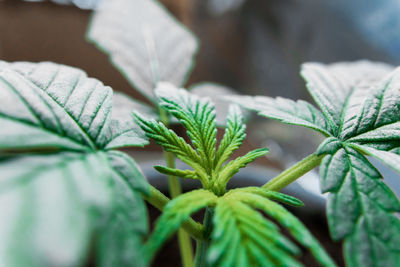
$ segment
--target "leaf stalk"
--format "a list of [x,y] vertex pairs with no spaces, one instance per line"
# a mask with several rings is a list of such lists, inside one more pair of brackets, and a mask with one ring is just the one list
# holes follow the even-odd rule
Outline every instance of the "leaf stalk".
[[321,164],[322,159],[325,155],[317,155],[313,153],[297,163],[288,169],[287,169],[271,180],[267,183],[261,187],[274,191],[280,191],[287,186],[308,172]]

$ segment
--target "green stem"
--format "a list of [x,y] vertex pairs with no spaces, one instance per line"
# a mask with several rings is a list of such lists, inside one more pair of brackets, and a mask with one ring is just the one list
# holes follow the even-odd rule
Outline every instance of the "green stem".
[[[144,199],[153,206],[162,211],[166,205],[167,205],[170,200],[170,199],[158,190],[152,186],[150,188],[150,194],[149,196],[145,195],[143,195]],[[199,223],[190,218],[182,224],[182,228],[189,234],[194,238],[197,240],[199,240],[203,238],[203,226]]]
[[280,191],[287,186],[308,172],[316,167],[320,165],[321,162],[324,155],[318,156],[316,154],[312,154],[300,161],[290,168],[284,171],[280,174],[271,180],[267,183],[262,186],[265,188],[274,191]]
[[206,258],[209,245],[210,241],[210,237],[212,230],[212,221],[214,213],[214,209],[212,208],[207,208],[205,214],[204,221],[203,219],[204,230],[203,235],[203,239],[197,241],[196,253],[195,264],[196,267],[204,267],[207,265]]
[[[193,253],[191,241],[190,237],[181,227],[178,231],[178,239],[182,261],[184,267],[193,267]],[[168,177],[168,181],[170,194],[172,199],[178,196],[182,193],[182,189],[179,181],[177,177],[169,175]],[[175,158],[173,154],[169,152],[164,152],[164,156],[166,163],[167,167],[171,168],[175,168]],[[160,116],[163,123],[168,126],[169,122],[168,117],[165,110],[160,109]]]

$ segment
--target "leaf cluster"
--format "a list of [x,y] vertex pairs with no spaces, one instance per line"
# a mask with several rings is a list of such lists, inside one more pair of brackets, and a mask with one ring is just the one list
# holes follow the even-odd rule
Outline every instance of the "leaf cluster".
[[137,112],[134,115],[138,123],[147,136],[163,147],[166,151],[174,153],[177,157],[192,168],[187,170],[176,169],[160,166],[155,167],[159,172],[183,178],[196,179],[200,180],[204,188],[209,190],[218,195],[224,195],[227,184],[234,174],[251,162],[267,153],[268,149],[258,149],[250,152],[225,164],[233,152],[238,149],[245,137],[245,126],[241,112],[238,106],[232,105],[229,110],[225,132],[218,148],[216,150],[217,136],[217,131],[215,119],[215,109],[213,104],[205,98],[200,98],[187,92],[185,89],[176,89],[173,85],[166,83],[160,83],[155,91],[160,107],[164,109],[180,121],[187,131],[187,134],[191,141],[191,145],[161,122],[146,117]]
[[400,261],[400,219],[394,214],[400,211],[400,201],[382,180],[382,174],[368,161],[367,156],[374,157],[400,172],[400,127],[400,70],[384,64],[362,61],[353,63],[340,63],[329,65],[309,63],[303,65],[301,73],[306,81],[307,89],[320,109],[302,100],[296,102],[284,98],[256,97],[231,97],[233,101],[247,108],[257,111],[260,115],[287,123],[312,128],[327,137],[317,150],[317,155],[324,155],[320,170],[322,192],[330,192],[327,210],[327,214],[331,235],[334,240],[345,239],[344,246],[346,261],[349,266],[397,266]]
[[336,266],[316,240],[301,223],[301,222],[275,201],[281,202],[295,206],[303,206],[302,202],[295,198],[279,193],[256,187],[250,187],[231,190],[226,193],[226,185],[230,178],[240,169],[258,157],[265,155],[268,149],[258,149],[225,163],[233,152],[240,146],[245,136],[245,127],[240,109],[235,105],[231,105],[224,135],[217,149],[214,105],[206,99],[199,98],[182,89],[178,89],[169,84],[160,83],[155,92],[159,100],[160,107],[165,109],[179,120],[186,129],[191,141],[191,145],[163,124],[145,117],[136,112],[134,116],[146,135],[162,146],[165,150],[173,153],[184,162],[193,168],[192,170],[181,170],[158,166],[154,167],[162,173],[179,177],[200,180],[203,185],[203,189],[192,191],[173,199],[165,208],[152,234],[145,247],[145,255],[147,260],[151,260],[155,253],[168,238],[194,213],[205,208],[212,218],[211,234],[205,229],[203,233],[205,242],[209,242],[208,256],[207,262],[212,266],[255,266],[267,264],[273,266],[285,265],[290,266],[301,266],[294,257],[300,255],[300,250],[289,240],[281,234],[278,227],[271,221],[262,216],[257,210],[263,211],[286,228],[299,243],[310,250],[317,260],[324,266]]

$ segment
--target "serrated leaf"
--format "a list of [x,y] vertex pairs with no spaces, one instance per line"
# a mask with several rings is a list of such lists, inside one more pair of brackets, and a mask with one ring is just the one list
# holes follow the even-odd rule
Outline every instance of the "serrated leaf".
[[229,162],[225,165],[223,166],[221,170],[218,174],[218,178],[217,178],[220,185],[224,190],[226,184],[230,179],[235,174],[241,169],[239,168],[243,168],[248,164],[252,162],[256,159],[265,155],[269,152],[269,149],[265,148],[261,148],[249,152],[245,155],[237,158]]
[[336,134],[339,128],[339,124],[342,115],[342,111],[348,96],[356,86],[357,86],[361,83],[367,84],[371,84],[378,81],[391,71],[393,68],[388,65],[380,63],[375,63],[367,61],[359,61],[352,63],[340,63],[329,65],[325,65],[317,63],[307,63],[302,65],[301,75],[303,76],[306,81],[307,89],[321,109],[329,123],[333,134]]
[[[208,255],[209,262],[213,266],[263,266],[267,264],[270,266],[303,266],[292,257],[299,254],[300,250],[280,233],[279,229],[276,225],[265,218],[258,212],[254,209],[261,209],[287,227],[297,240],[311,250],[314,255],[320,262],[324,266],[335,266],[319,244],[299,221],[282,207],[261,195],[259,191],[255,192],[255,188],[244,188],[232,190],[219,199],[215,209],[214,226],[211,239],[211,246]],[[260,189],[265,193],[267,190]]]
[[204,98],[199,98],[189,93],[184,89],[179,89],[167,83],[160,83],[155,91],[159,101],[159,105],[165,109],[180,121],[187,131],[187,133],[200,156],[203,161],[203,165],[207,170],[210,175],[213,167],[215,157],[216,135],[217,132],[215,120],[215,111],[214,106],[211,102]]
[[[190,93],[203,98],[208,98],[215,104],[216,116],[216,124],[219,126],[224,126],[227,122],[226,120],[229,115],[230,104],[224,98],[229,95],[237,95],[237,92],[233,89],[219,84],[208,82],[203,82],[194,85],[189,88]],[[244,114],[247,115],[249,114]]]
[[280,121],[289,124],[302,126],[316,130],[326,136],[330,136],[330,126],[326,121],[322,113],[312,105],[302,100],[295,101],[280,97],[274,98],[263,96],[250,97],[238,96],[229,96],[228,99],[244,107],[257,112],[262,116]]
[[[94,78],[88,78],[84,72],[79,69],[47,62],[37,64],[25,62],[9,63],[3,62],[0,74],[0,120],[3,126],[0,132],[0,148],[41,148],[46,147],[77,150],[97,149],[106,146],[112,139],[110,126],[112,105],[112,90]],[[146,140],[140,137],[140,133],[130,133],[131,146],[141,146],[147,144]]]
[[[353,63],[341,63],[329,65],[314,63],[304,65],[302,74],[307,81],[308,89],[329,123],[330,127],[325,129],[332,135],[318,147],[317,154],[322,155],[326,154],[320,169],[322,192],[331,192],[328,203],[328,217],[331,233],[334,239],[345,239],[345,257],[349,266],[392,266],[398,257],[398,250],[392,248],[398,245],[396,238],[391,239],[387,236],[397,236],[396,227],[379,228],[378,224],[372,224],[379,216],[382,220],[391,221],[397,226],[399,220],[392,214],[399,209],[398,199],[381,180],[381,175],[362,154],[373,156],[399,171],[400,133],[399,128],[400,96],[400,70],[383,64],[362,61]],[[378,209],[372,210],[372,202]],[[385,255],[383,258],[375,255]]]
[[169,82],[177,86],[181,86],[193,64],[193,57],[197,50],[197,43],[195,37],[169,14],[167,10],[157,1],[151,0],[114,0],[112,1],[104,1],[99,9],[95,11],[88,33],[88,38],[102,50],[109,55],[112,61],[134,87],[151,100],[154,101],[153,90],[158,82],[163,81]]
[[154,166],[155,169],[161,173],[172,176],[180,177],[181,178],[194,179],[198,179],[196,172],[195,172],[191,170],[183,170],[165,167],[163,166]]
[[196,172],[199,178],[203,183],[208,184],[208,177],[206,169],[202,166],[202,160],[198,154],[190,145],[186,143],[184,139],[178,136],[177,136],[175,132],[167,128],[163,123],[144,117],[138,113],[133,113],[136,121],[149,138],[153,139],[156,143],[162,146],[166,151],[174,153],[177,157],[187,164],[191,166]]
[[287,229],[292,236],[303,246],[310,250],[310,251],[318,262],[323,266],[336,266],[336,265],[318,242],[301,222],[294,216],[284,208],[280,205],[268,199],[269,198],[264,198],[256,194],[235,194],[235,198],[236,198],[253,207],[261,210],[265,212],[274,219]]
[[[128,253],[132,246],[121,245],[130,239],[140,241],[147,228],[143,201],[138,191],[148,192],[148,185],[134,161],[121,152],[106,152],[107,145],[114,140],[112,134],[121,130],[112,114],[112,90],[95,79],[88,78],[84,72],[74,68],[47,62],[38,64],[25,62],[11,63],[0,61],[0,120],[2,124],[0,131],[0,152],[11,151],[17,156],[3,156],[0,166],[0,202],[8,201],[0,206],[3,220],[0,226],[0,266],[78,266],[84,263],[87,249],[97,229],[106,233],[114,223],[111,219],[116,212],[126,213],[130,220],[129,229],[120,224],[119,229],[129,231],[125,240],[109,239],[109,246],[122,241],[117,258],[124,262],[123,253]],[[141,146],[147,143],[142,134],[134,132],[122,138],[124,143],[133,146]],[[47,151],[47,155],[29,155],[25,151]],[[141,255],[130,252],[130,260]],[[140,250],[140,244],[135,243],[136,250]],[[122,196],[127,205],[123,208]],[[75,151],[80,153],[68,153],[64,151]],[[129,127],[137,127],[131,123]]]
[[224,162],[229,159],[229,157],[233,152],[239,148],[246,136],[245,129],[246,131],[246,126],[243,121],[243,116],[241,111],[239,107],[235,105],[230,105],[227,119],[227,123],[224,135],[221,141],[216,154],[215,161],[215,169],[219,170]]
[[[352,148],[347,147],[339,150],[334,155],[325,157],[322,164],[321,173],[322,181],[326,180],[336,184],[327,189],[332,193],[328,202],[328,221],[330,226],[331,234],[334,239],[339,239],[346,238],[345,245],[349,250],[346,250],[346,258],[351,259],[350,262],[359,262],[360,259],[364,266],[373,266],[381,260],[378,258],[373,258],[373,250],[382,243],[384,244],[381,252],[396,258],[400,255],[398,247],[400,239],[392,238],[400,234],[396,228],[390,227],[381,228],[376,222],[380,220],[389,220],[396,224],[400,224],[393,212],[400,211],[400,204],[397,198],[385,184],[381,180],[382,178],[380,174],[368,161],[364,156]],[[358,245],[361,249],[356,254],[352,253]],[[357,244],[358,241],[367,242],[367,244]],[[376,230],[369,230],[365,233],[365,227]],[[361,237],[366,234],[368,238]],[[371,249],[371,251],[366,251],[363,249]]]
[[202,189],[198,189],[179,196],[170,201],[165,208],[161,216],[158,220],[155,229],[147,242],[144,249],[145,251],[145,257],[149,260],[153,257],[155,253],[161,246],[173,233],[177,231],[182,223],[189,218],[191,214],[205,207],[214,206],[218,197],[209,191]]
[[132,118],[131,114],[133,110],[140,112],[146,116],[151,118],[158,119],[158,115],[153,108],[138,101],[133,99],[122,93],[114,92],[113,96],[112,105],[113,106],[110,126],[111,130],[111,136],[109,141],[107,145],[106,144],[106,149],[111,149],[125,147],[130,146],[133,144],[143,144],[143,146],[147,143],[144,137],[144,134],[141,129],[137,125]]
[[241,188],[230,190],[230,192],[237,192],[235,191],[242,192],[246,192],[262,196],[270,199],[276,201],[293,206],[298,206],[296,207],[304,206],[304,203],[300,200],[294,197],[281,193],[274,191],[269,190],[261,187],[243,187],[245,188]]

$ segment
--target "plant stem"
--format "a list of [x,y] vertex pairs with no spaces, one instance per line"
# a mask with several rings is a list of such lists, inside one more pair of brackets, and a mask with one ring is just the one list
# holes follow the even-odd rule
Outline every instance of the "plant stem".
[[[193,253],[191,241],[190,237],[181,227],[178,231],[178,239],[182,261],[184,267],[193,267]],[[179,181],[177,177],[169,175],[168,177],[168,181],[170,194],[172,199],[178,196],[182,193],[182,189]],[[175,158],[173,154],[169,152],[164,151],[164,156],[166,163],[167,167],[171,168],[175,168]],[[160,108],[160,116],[163,123],[167,126],[169,125],[169,120],[166,111]]]
[[[170,200],[170,199],[154,187],[152,185],[150,188],[150,196],[143,195],[144,199],[153,206],[162,211],[163,209],[167,204]],[[199,223],[190,218],[182,224],[182,228],[195,239],[199,240],[203,238],[203,226]]]
[[212,221],[214,213],[214,209],[212,208],[207,208],[205,214],[203,222],[204,228],[203,235],[203,239],[197,241],[196,253],[195,264],[196,267],[205,267],[206,265],[206,259],[208,247],[209,247],[210,237],[212,230]]
[[312,154],[300,161],[271,180],[267,183],[263,185],[263,189],[264,188],[274,191],[280,191],[287,186],[311,170],[320,165],[321,162],[324,155],[318,156],[316,154]]

